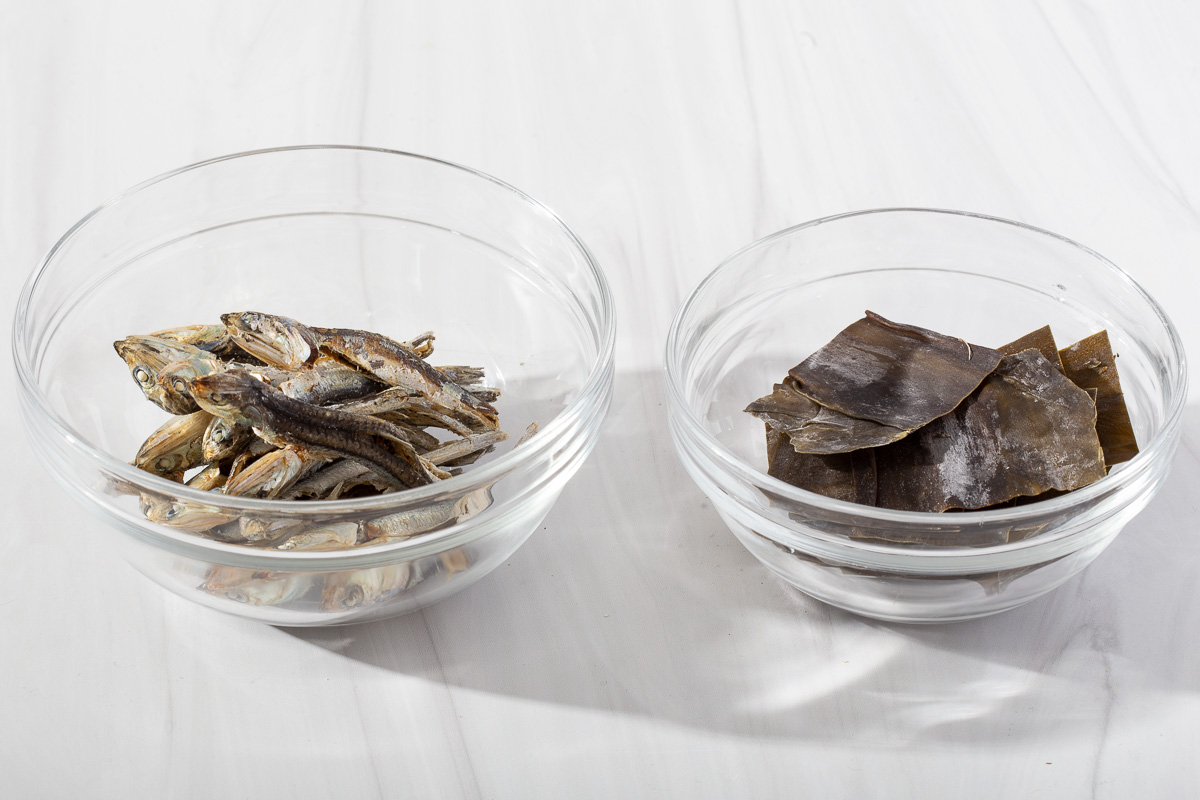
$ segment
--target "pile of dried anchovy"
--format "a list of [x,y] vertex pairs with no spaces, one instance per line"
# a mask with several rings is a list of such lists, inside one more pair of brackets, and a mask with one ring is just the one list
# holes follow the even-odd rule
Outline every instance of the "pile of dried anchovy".
[[1048,325],[995,350],[914,326],[895,323],[869,312],[791,370],[774,392],[751,403],[745,410],[766,422],[769,474],[799,487],[837,499],[884,508],[929,512],[993,507],[1066,493],[1101,479],[1112,466],[1132,458],[1138,451],[1107,334],[1104,330],[1059,351]]
[[[132,462],[140,468],[203,491],[268,499],[333,499],[391,492],[450,478],[506,438],[493,405],[500,391],[481,385],[483,369],[464,366],[432,367],[425,359],[434,351],[431,331],[404,343],[367,331],[308,326],[290,318],[253,312],[223,314],[222,325],[194,325],[124,338],[113,345],[147,398],[174,416],[148,437]],[[166,496],[143,495],[143,509],[149,519],[221,540],[297,549],[345,546],[414,533],[413,520],[398,520],[399,532],[384,523],[339,523],[298,534],[279,521],[235,519],[227,511]],[[477,510],[491,500],[467,496],[443,511],[442,524]]]

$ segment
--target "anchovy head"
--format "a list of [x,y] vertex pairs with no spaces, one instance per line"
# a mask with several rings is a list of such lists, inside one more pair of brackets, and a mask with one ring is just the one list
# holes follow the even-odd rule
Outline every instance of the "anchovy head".
[[155,380],[162,392],[175,394],[191,399],[190,381],[196,377],[221,371],[221,364],[214,359],[189,359],[181,361],[174,361],[165,365],[158,373]]
[[171,363],[199,359],[206,362],[212,360],[209,354],[195,347],[150,336],[131,336],[114,343],[114,348],[128,366],[132,377],[142,390],[145,396],[157,405],[170,413],[178,415],[192,413],[198,410],[198,406],[187,394],[178,392],[172,385],[161,385],[158,380],[159,374]]
[[231,522],[237,516],[208,505],[187,503],[175,499],[165,498],[143,506],[144,515],[152,522],[195,533],[209,533],[218,526]]
[[259,405],[264,392],[270,385],[247,370],[232,370],[195,377],[189,384],[191,395],[200,407],[212,414],[238,422],[256,423],[259,417]]
[[307,326],[293,319],[257,312],[248,311],[224,314],[221,319],[239,347],[257,357],[269,365],[285,369],[294,369],[302,365],[314,362],[319,352],[317,337]]
[[206,461],[210,463],[216,462],[233,456],[253,436],[249,428],[243,424],[221,416],[214,416],[205,433],[203,441],[203,454]]

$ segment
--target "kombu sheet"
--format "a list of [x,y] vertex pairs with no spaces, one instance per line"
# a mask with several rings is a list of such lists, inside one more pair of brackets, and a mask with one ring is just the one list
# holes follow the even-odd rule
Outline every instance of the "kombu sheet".
[[789,371],[799,392],[828,408],[857,419],[869,420],[909,432],[950,411],[966,398],[997,365],[1003,353],[914,326],[895,323],[868,311],[865,318],[850,325],[830,342]]
[[878,476],[877,505],[894,509],[937,512],[952,509],[979,509],[1019,497],[1034,496],[1049,490],[1070,491],[1105,477],[1104,462],[1095,424],[1095,406],[1087,394],[1051,365],[1038,350],[1031,349],[1006,357],[965,402],[902,441],[876,452]]
[[768,473],[787,482],[834,499],[895,509],[936,512],[1021,504],[1077,489],[1102,478],[1108,468],[1138,452],[1107,335],[1104,331],[1060,351],[1048,325],[994,350],[913,326],[894,323],[870,311],[793,369],[774,390],[745,409],[767,423]]
[[1107,331],[1101,331],[1063,349],[1060,353],[1065,374],[1081,388],[1097,390],[1097,429],[1107,465],[1112,466],[1132,459],[1139,451],[1119,379],[1115,355],[1112,350]]

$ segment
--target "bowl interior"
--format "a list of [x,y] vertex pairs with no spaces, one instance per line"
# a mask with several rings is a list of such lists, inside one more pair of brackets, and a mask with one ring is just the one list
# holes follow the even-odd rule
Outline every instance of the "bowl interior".
[[765,473],[766,453],[762,423],[742,410],[749,402],[763,395],[793,367],[869,309],[895,321],[927,328],[995,348],[1049,323],[1061,348],[1104,328],[1109,332],[1138,440],[1143,450],[1163,425],[1178,389],[1180,364],[1169,326],[1157,306],[1124,275],[1091,251],[1057,237],[1019,225],[954,213],[895,211],[845,217],[779,234],[731,257],[697,292],[679,322],[679,383],[687,403],[706,431],[745,463]]
[[485,367],[487,384],[500,388],[501,424],[511,437],[489,459],[509,450],[532,421],[544,427],[578,396],[605,344],[595,313],[603,294],[581,245],[547,211],[503,185],[463,169],[415,157],[361,150],[298,150],[262,154],[203,166],[148,185],[95,215],[59,248],[33,297],[31,340],[36,353],[35,374],[49,409],[89,444],[126,462],[166,414],[144,398],[111,344],[126,335],[193,323],[216,323],[223,312],[255,310],[286,315],[314,325],[366,329],[404,340],[430,329],[438,336],[431,364]]

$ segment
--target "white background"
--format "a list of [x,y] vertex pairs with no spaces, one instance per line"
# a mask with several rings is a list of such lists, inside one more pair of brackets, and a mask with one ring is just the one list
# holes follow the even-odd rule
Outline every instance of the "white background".
[[104,199],[156,173],[219,154],[294,143],[364,144],[413,151],[469,165],[512,183],[558,211],[607,269],[619,315],[616,398],[600,443],[541,528],[510,562],[465,592],[419,614],[367,626],[312,631],[270,628],[213,613],[162,592],[108,552],[97,527],[36,464],[20,427],[11,366],[0,373],[0,797],[1019,797],[1182,798],[1200,792],[1200,387],[1194,387],[1174,472],[1154,502],[1081,577],[1026,607],[981,621],[934,628],[875,624],[823,606],[780,583],[741,548],[679,466],[665,431],[661,351],[673,312],[701,277],[741,245],[794,223],[859,208],[911,205],[966,209],[1024,221],[1087,243],[1122,266],[1168,309],[1194,356],[1200,359],[1200,16],[1194,3],[1066,2],[484,2],[310,3],[0,2],[0,291],[7,311],[36,261],[70,225]]

